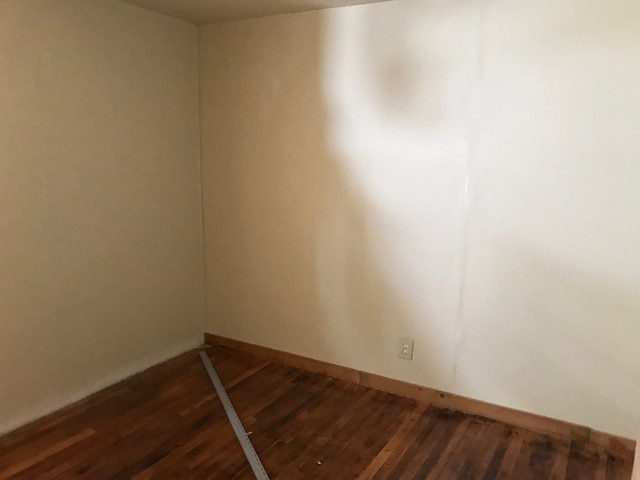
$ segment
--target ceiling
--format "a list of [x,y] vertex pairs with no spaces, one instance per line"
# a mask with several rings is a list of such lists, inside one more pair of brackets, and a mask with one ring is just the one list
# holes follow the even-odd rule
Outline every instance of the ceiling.
[[277,14],[298,12],[367,3],[375,3],[387,0],[121,0],[123,2],[185,20],[198,25],[215,22],[245,18],[258,17]]

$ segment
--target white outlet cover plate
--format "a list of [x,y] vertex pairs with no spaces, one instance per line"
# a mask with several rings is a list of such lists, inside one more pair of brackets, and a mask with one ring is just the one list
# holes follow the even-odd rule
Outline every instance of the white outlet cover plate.
[[414,340],[406,337],[400,337],[398,345],[398,357],[408,360],[412,360],[413,356]]

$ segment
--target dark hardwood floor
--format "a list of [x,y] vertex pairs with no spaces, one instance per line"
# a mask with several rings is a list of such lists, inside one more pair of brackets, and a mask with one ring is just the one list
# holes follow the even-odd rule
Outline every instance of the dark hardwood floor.
[[[271,478],[288,479],[561,479],[628,480],[631,475],[630,459],[617,458],[604,450],[539,434],[486,419],[435,408],[415,401],[265,361],[223,348],[207,348],[209,354]],[[53,479],[58,478],[109,479],[249,479],[253,477],[195,350],[145,372],[97,394],[77,404],[0,439],[0,479]]]

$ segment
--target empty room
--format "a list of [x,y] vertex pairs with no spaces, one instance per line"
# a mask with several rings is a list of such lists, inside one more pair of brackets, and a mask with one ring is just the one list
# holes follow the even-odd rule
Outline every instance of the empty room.
[[625,0],[0,0],[0,480],[102,479],[640,480],[640,460],[634,464],[640,419],[640,1]]

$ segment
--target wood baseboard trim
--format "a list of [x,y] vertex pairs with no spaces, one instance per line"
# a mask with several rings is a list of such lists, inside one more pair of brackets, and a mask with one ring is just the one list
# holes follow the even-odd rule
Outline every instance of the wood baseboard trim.
[[196,335],[179,344],[159,352],[154,355],[143,358],[119,370],[51,399],[46,399],[39,405],[30,406],[6,422],[0,422],[0,437],[49,415],[58,413],[62,410],[100,391],[152,367],[169,360],[202,345],[203,341],[202,335]]
[[489,403],[378,375],[258,345],[248,343],[212,334],[205,333],[205,342],[210,345],[224,347],[244,352],[263,359],[302,369],[311,372],[323,374],[338,379],[431,404],[437,407],[445,408],[483,417],[530,430],[535,432],[590,444],[604,448],[625,458],[633,459],[636,441],[598,431],[568,422]]

